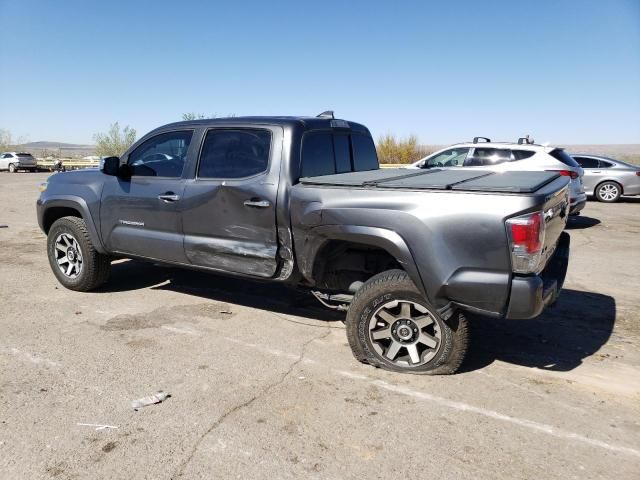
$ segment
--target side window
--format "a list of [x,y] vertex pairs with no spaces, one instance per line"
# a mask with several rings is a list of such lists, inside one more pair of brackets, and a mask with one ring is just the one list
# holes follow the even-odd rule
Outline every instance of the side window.
[[336,173],[334,159],[332,133],[318,133],[316,134],[309,134],[304,137],[302,152],[302,162],[301,177],[309,177],[327,175]]
[[470,149],[468,148],[455,148],[444,151],[427,160],[422,168],[452,167],[463,165]]
[[271,141],[271,131],[259,129],[213,129],[207,133],[199,162],[198,173],[198,178],[223,178],[230,179],[243,178],[259,174],[267,170],[269,161]]
[[353,171],[377,170],[379,166],[375,145],[372,138],[368,135],[354,134],[351,137],[353,153]]
[[586,157],[573,157],[582,168],[597,168],[599,167],[599,163],[597,159]]
[[489,166],[511,161],[511,150],[507,149],[485,148],[475,148],[472,155],[467,162],[467,166]]
[[613,164],[609,162],[603,160],[599,160],[599,168],[608,168],[613,167]]
[[169,177],[177,178],[181,176],[190,142],[193,134],[193,130],[183,131],[167,132],[148,139],[139,146],[129,155],[128,163],[132,168],[132,176],[146,176]]
[[535,151],[527,150],[512,150],[513,155],[515,160],[521,160],[529,158],[535,155]]

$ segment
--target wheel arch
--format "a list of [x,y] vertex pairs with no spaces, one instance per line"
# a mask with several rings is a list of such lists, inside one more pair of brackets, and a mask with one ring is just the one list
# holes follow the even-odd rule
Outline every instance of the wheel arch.
[[41,213],[39,213],[39,221],[42,231],[47,235],[54,222],[60,218],[67,216],[73,216],[83,219],[95,249],[100,253],[106,253],[103,245],[98,233],[88,206],[85,200],[80,197],[70,196],[64,196],[66,197],[50,199],[40,205]]
[[[395,231],[377,227],[350,225],[324,225],[313,228],[310,233],[311,241],[305,245],[304,261],[299,262],[302,275],[313,284],[317,284],[323,278],[318,278],[319,268],[326,264],[327,260],[336,247],[342,247],[348,249],[359,248],[379,256],[386,255],[396,263],[393,267],[404,270],[420,292],[426,295],[423,282],[412,254],[404,239]],[[372,276],[381,272],[375,271]]]

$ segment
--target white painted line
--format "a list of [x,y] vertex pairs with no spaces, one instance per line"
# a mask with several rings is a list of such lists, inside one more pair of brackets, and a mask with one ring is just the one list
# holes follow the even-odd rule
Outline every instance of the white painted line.
[[579,434],[562,430],[552,426],[525,419],[522,419],[461,402],[455,401],[414,390],[404,387],[390,384],[381,380],[374,380],[368,382],[374,385],[392,392],[431,402],[460,411],[470,412],[494,419],[507,422],[554,436],[554,437],[574,440],[600,448],[640,457],[640,451],[627,447],[614,445]]
[[47,365],[51,367],[59,367],[60,364],[51,360],[33,355],[28,352],[22,351],[16,348],[0,348],[0,353],[7,353],[12,355],[23,359],[35,364],[42,364]]
[[[590,438],[580,434],[563,430],[550,425],[511,416],[458,401],[451,400],[401,386],[391,384],[385,381],[372,379],[367,376],[344,370],[330,369],[334,374],[363,381],[391,392],[438,404],[444,407],[460,411],[469,412],[496,420],[506,422],[559,438],[577,441],[598,448],[640,457],[640,451],[632,448],[616,445]],[[229,337],[224,337],[225,340],[275,356],[297,359],[298,356]],[[323,365],[318,361],[309,359],[307,363]]]
[[162,325],[161,328],[171,332],[176,333],[194,335],[199,335],[199,332],[196,331],[185,327],[178,327],[166,325]]

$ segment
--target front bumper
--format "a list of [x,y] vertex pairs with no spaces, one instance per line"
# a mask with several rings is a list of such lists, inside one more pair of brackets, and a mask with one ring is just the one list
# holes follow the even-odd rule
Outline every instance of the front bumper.
[[514,276],[511,283],[511,291],[506,318],[511,319],[529,319],[534,318],[541,314],[545,307],[555,302],[562,288],[567,273],[570,245],[570,235],[564,231],[560,237],[555,252],[548,262],[545,268],[539,275],[529,276]]

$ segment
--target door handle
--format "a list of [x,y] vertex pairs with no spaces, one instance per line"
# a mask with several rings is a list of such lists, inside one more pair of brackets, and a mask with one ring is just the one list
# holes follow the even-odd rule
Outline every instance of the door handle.
[[161,200],[166,203],[174,202],[179,200],[181,196],[171,193],[173,192],[168,192],[166,193],[158,196],[158,199]]
[[591,173],[601,173],[601,171],[591,171]]
[[244,201],[244,205],[248,207],[261,208],[267,208],[271,206],[270,202],[266,200],[259,200],[261,199],[251,198],[253,199],[246,200]]

